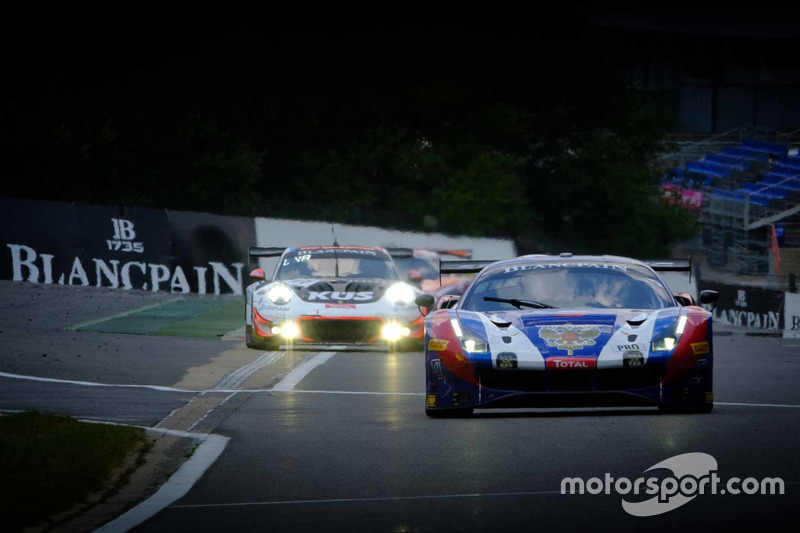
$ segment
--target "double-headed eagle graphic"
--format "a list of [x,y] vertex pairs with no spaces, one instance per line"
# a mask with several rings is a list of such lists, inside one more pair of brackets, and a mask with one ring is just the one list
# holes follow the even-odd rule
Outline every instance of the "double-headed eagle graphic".
[[573,351],[581,349],[587,346],[591,346],[595,344],[595,339],[600,335],[600,331],[597,326],[591,325],[579,325],[565,324],[567,325],[549,326],[544,326],[540,327],[538,333],[540,337],[545,340],[548,346],[567,351],[568,355],[573,355]]

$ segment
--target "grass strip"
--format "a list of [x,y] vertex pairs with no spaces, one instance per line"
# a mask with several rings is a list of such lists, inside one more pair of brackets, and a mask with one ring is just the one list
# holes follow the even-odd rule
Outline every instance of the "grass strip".
[[231,331],[244,326],[244,302],[238,299],[182,298],[136,311],[74,327],[74,330],[110,333],[211,338],[219,338]]
[[101,500],[110,496],[122,487],[134,468],[129,467],[118,476],[114,475],[128,457],[138,453],[135,466],[141,465],[145,452],[153,445],[143,429],[103,424],[83,423],[70,417],[29,411],[9,416],[0,416],[0,523],[5,531],[16,531],[46,522],[52,517],[87,502],[89,495],[103,493]]
[[164,326],[152,332],[151,335],[164,336],[175,336],[209,338],[220,338],[227,333],[244,325],[244,304],[240,301],[228,301],[184,320],[171,322]]

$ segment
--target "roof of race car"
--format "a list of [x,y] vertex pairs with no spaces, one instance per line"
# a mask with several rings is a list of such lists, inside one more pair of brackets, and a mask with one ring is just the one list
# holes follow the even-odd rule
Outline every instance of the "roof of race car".
[[345,251],[354,250],[373,251],[383,253],[388,253],[383,247],[367,246],[341,245],[318,245],[316,246],[293,246],[286,249],[289,252],[319,250],[343,250]]
[[563,253],[558,255],[535,254],[525,255],[510,259],[504,260],[501,262],[511,262],[515,261],[526,262],[541,262],[557,260],[564,262],[595,262],[597,261],[623,263],[647,266],[646,262],[628,257],[609,255],[574,255],[570,253]]
[[521,263],[539,263],[556,261],[565,264],[577,264],[599,262],[603,262],[620,263],[648,267],[647,263],[633,258],[610,255],[573,255],[569,253],[563,253],[558,255],[534,254],[521,256],[513,258],[498,261],[486,267],[491,267]]

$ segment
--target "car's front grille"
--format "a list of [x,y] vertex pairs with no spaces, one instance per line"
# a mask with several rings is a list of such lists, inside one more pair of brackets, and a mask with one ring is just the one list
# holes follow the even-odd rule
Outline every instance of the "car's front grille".
[[313,342],[330,343],[369,342],[380,338],[383,322],[380,318],[363,318],[330,319],[322,318],[301,318],[298,322],[302,337]]
[[650,387],[658,385],[663,380],[664,370],[662,366],[655,365],[635,368],[629,368],[590,370],[493,370],[482,369],[476,371],[476,377],[483,387],[500,390],[527,392],[564,392],[587,391],[623,391]]
[[623,390],[630,390],[655,386],[659,384],[665,376],[664,367],[659,365],[631,368],[604,369],[595,371],[596,379],[596,390],[606,391]]

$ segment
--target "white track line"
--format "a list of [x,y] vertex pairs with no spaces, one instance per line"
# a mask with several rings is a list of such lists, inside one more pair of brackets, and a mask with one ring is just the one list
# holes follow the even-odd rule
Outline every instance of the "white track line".
[[769,407],[792,408],[800,408],[800,405],[780,404],[772,404],[750,403],[737,403],[719,402],[715,402],[715,405],[737,406],[760,407]]
[[191,432],[197,425],[208,417],[211,412],[218,408],[223,406],[227,401],[236,395],[236,392],[234,392],[222,400],[219,404],[211,408],[190,426],[187,430]]
[[329,394],[352,395],[366,395],[389,396],[425,396],[425,392],[392,392],[370,391],[338,391],[316,390],[277,390],[273,392],[286,392],[308,394]]
[[314,369],[318,366],[323,364],[329,359],[337,353],[335,352],[321,352],[316,355],[293,370],[271,389],[274,391],[287,392],[292,391],[297,384],[303,379]]
[[[177,392],[201,395],[212,393],[269,393],[278,392],[324,394],[367,395],[408,396],[421,396],[425,393],[403,392],[353,391],[298,390],[288,389],[277,390],[273,389],[211,389],[197,390],[179,389],[170,387],[132,384],[112,384],[58,379],[12,374],[0,372],[0,378],[5,378],[48,383],[94,387],[123,388],[140,388],[154,390],[162,392]],[[313,367],[307,369],[306,374],[311,371]],[[291,376],[287,375],[284,381]]]
[[248,378],[266,366],[274,363],[284,356],[286,352],[264,352],[252,362],[236,369],[231,372],[214,385],[213,389],[233,389],[237,388]]
[[260,502],[248,502],[232,503],[176,505],[169,507],[173,509],[211,508],[222,507],[263,506],[310,504],[341,503],[364,503],[394,501],[405,501],[439,499],[475,498],[488,497],[511,497],[561,494],[560,490],[554,491],[538,491],[503,493],[483,493],[461,494],[431,495],[396,497],[350,498],[315,500],[266,501]]
[[[64,380],[60,379],[20,375],[0,372],[0,377],[4,377],[14,379],[63,384],[67,384],[92,387],[138,388],[142,388],[165,392],[173,392],[194,393],[203,392],[170,387],[149,385],[131,384],[109,384],[93,382],[70,380]],[[217,392],[210,389],[208,392]]]
[[[147,520],[185,495],[222,453],[230,439],[221,435],[208,434],[199,436],[201,443],[190,458],[149,498],[112,521],[95,530],[95,533],[122,533],[128,531]],[[165,433],[198,438],[198,434],[165,431]]]
[[[477,498],[494,497],[522,497],[552,495],[567,495],[558,490],[551,491],[535,491],[500,493],[482,493],[460,494],[430,495],[391,497],[359,498],[348,498],[313,500],[264,501],[260,502],[221,503],[213,504],[196,504],[174,505],[169,509],[195,509],[229,507],[263,506],[341,503],[365,503],[424,500]],[[794,485],[800,482],[786,482],[785,485]],[[580,492],[579,494],[585,494],[585,492]]]
[[[142,388],[165,392],[178,392],[202,395],[208,393],[265,393],[284,392],[314,394],[367,395],[394,396],[424,396],[426,393],[416,392],[347,391],[307,390],[293,390],[294,386],[316,367],[322,364],[336,353],[320,353],[319,354],[291,372],[279,383],[271,389],[217,389],[191,390],[160,386],[131,384],[110,384],[39,377],[0,372],[0,378],[5,378],[41,382],[95,387],[126,388]],[[728,402],[715,402],[715,405],[726,406],[786,408],[800,408],[799,404],[779,404]]]

